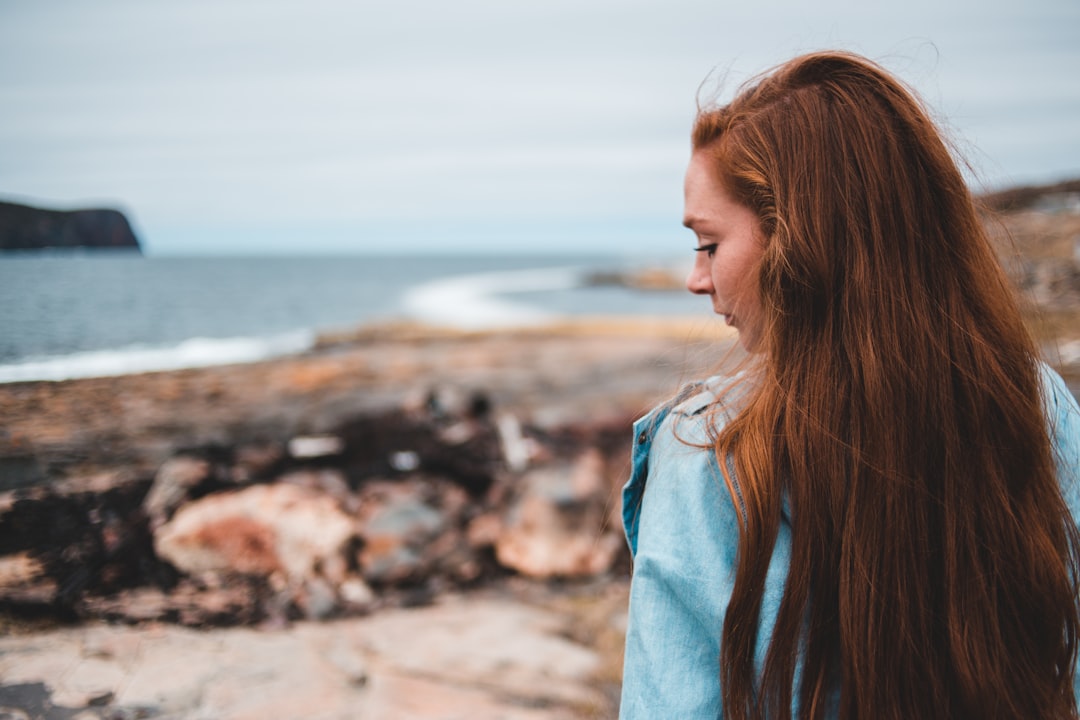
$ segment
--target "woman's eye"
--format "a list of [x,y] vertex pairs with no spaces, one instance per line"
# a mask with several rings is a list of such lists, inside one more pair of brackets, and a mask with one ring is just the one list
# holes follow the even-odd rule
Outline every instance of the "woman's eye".
[[708,243],[694,248],[695,252],[703,252],[707,254],[707,256],[711,258],[714,255],[718,245],[717,243]]

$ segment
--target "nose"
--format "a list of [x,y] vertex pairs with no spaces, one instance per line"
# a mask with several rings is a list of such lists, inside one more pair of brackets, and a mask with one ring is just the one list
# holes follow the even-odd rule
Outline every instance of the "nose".
[[686,286],[689,291],[694,294],[707,295],[713,293],[713,288],[711,274],[709,266],[707,262],[703,262],[704,257],[704,253],[699,253],[691,270],[686,280]]

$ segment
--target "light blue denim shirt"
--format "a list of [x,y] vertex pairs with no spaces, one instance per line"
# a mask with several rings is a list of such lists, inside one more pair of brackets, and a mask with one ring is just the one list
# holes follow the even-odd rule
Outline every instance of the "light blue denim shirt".
[[[708,443],[706,410],[713,404],[720,381],[714,378],[695,387],[686,397],[656,409],[636,423],[631,477],[623,491],[624,530],[634,559],[620,713],[621,720],[711,719],[721,717],[720,669],[719,664],[722,625],[733,587],[738,533],[738,486],[735,478],[736,502],[731,499],[713,451],[694,446]],[[1074,518],[1080,517],[1080,408],[1058,375],[1044,367],[1045,403],[1064,495]],[[790,561],[790,526],[785,512],[768,572],[755,657],[760,672],[772,631]],[[731,419],[723,407],[712,419],[718,426]]]

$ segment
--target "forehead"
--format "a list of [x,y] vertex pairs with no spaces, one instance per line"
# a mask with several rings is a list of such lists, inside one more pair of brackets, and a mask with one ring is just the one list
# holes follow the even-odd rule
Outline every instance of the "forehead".
[[720,220],[742,206],[733,199],[720,179],[716,160],[707,153],[699,150],[694,152],[687,168],[684,184],[684,224],[692,227],[697,224]]
[[691,154],[685,175],[685,189],[687,193],[695,189],[701,189],[720,184],[719,180],[718,163],[711,155],[701,150],[697,150]]

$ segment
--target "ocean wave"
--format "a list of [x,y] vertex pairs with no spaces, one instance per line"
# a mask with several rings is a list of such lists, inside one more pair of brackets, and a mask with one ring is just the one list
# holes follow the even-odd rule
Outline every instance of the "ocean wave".
[[569,290],[583,286],[586,272],[579,266],[480,273],[443,278],[419,285],[408,290],[402,298],[402,308],[406,315],[425,322],[463,329],[488,329],[542,324],[557,319],[558,315],[502,296],[515,293]]
[[12,364],[0,365],[0,383],[31,381],[57,381],[82,378],[115,376],[138,373],[253,362],[273,357],[306,351],[314,346],[315,333],[304,330],[268,337],[208,338],[193,338],[169,347],[144,347],[140,346],[118,349],[89,351],[60,356],[29,358]]

